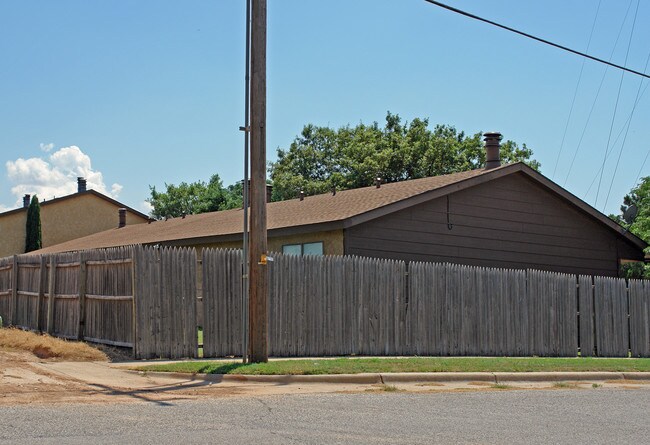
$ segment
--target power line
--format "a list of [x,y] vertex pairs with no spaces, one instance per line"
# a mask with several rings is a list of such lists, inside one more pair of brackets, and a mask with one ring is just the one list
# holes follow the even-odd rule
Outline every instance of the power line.
[[[608,72],[609,66],[605,66],[602,77],[592,104],[586,121],[585,122],[580,138],[576,147],[564,181],[563,186],[566,186],[579,151],[580,149],[598,99]],[[612,59],[625,25],[629,13],[632,5],[633,0],[630,0],[628,7],[622,21],[609,57],[610,61]],[[590,184],[589,191],[591,188]]]
[[[604,171],[605,163],[608,156],[610,142],[614,124],[615,119],[617,112],[625,72],[622,72],[616,99],[615,106],[610,127],[607,144],[605,148],[605,155],[603,159],[603,163],[600,175],[594,206],[596,207],[603,175]],[[637,0],[637,4],[631,30],[625,57],[625,63],[627,63],[636,21],[637,17],[640,0]]]
[[[631,125],[631,117],[628,122],[627,127],[623,141],[619,153],[614,171],[609,187],[604,207],[606,207],[608,202],[609,197],[611,192],[620,161],[625,145],[627,138],[628,133]],[[638,100],[644,80],[645,79],[641,79],[637,91],[634,104],[632,110],[632,114],[634,113]],[[646,70],[650,60],[650,51],[646,60],[645,68]],[[647,154],[646,157],[647,160]]]
[[480,21],[520,35],[557,48],[589,59],[645,78],[650,79],[650,75],[619,65],[613,63],[567,47],[549,41],[498,23],[450,6],[434,0],[424,0],[425,2],[476,20]]
[[650,154],[650,149],[649,149],[646,154],[643,162],[640,168],[636,178],[634,182],[632,187],[634,187],[639,179],[641,175],[643,169]]
[[[552,176],[555,180],[555,175],[563,149],[570,121],[573,111],[577,95],[581,81],[586,61],[583,57],[580,71],[576,85],[573,97],[564,130],[561,142],[553,172]],[[587,44],[586,51],[588,52],[589,50],[598,16],[602,0],[599,1]]]
[[[612,145],[614,147],[617,143],[626,127],[632,118],[636,107],[650,85],[650,83],[646,83],[646,84],[638,99],[634,105],[632,111],[621,128],[617,136]],[[591,182],[587,190],[584,194],[582,199],[585,200],[599,175],[602,168],[602,165],[596,173]],[[608,157],[613,152],[609,152]]]

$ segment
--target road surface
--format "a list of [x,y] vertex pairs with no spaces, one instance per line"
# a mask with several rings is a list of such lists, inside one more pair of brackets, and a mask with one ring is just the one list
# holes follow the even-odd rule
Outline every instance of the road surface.
[[347,394],[310,394],[252,397],[232,397],[185,400],[176,399],[124,404],[68,404],[49,406],[0,406],[0,444],[65,444],[114,443],[161,444],[220,443],[235,444],[246,443],[283,444],[362,443],[366,444],[403,443],[421,444],[442,443],[500,444],[505,443],[546,444],[550,443],[585,444],[647,444],[650,437],[650,390],[598,388],[590,389],[515,390],[427,393],[393,392],[375,392]]

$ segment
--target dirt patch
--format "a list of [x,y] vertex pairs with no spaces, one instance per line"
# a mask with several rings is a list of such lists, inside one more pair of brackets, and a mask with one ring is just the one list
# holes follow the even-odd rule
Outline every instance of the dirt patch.
[[623,384],[642,385],[650,385],[650,380],[636,380],[624,379],[621,379],[617,380],[607,380],[603,383],[616,384]]

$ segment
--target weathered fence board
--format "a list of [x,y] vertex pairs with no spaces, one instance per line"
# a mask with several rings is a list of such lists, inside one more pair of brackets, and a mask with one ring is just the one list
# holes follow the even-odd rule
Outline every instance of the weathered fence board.
[[594,289],[592,276],[580,275],[578,278],[578,287],[579,297],[578,301],[579,307],[579,337],[580,353],[582,357],[592,357],[595,353],[595,336],[594,313]]
[[65,253],[57,255],[57,259],[56,266],[54,270],[55,283],[54,288],[53,313],[53,334],[60,337],[73,339],[77,337],[79,321],[79,299],[78,295],[79,285],[79,276],[80,266],[78,253]]
[[2,317],[3,323],[5,325],[10,325],[12,322],[11,315],[12,317],[12,279],[13,261],[11,257],[9,257],[0,259],[0,317]]
[[26,329],[37,330],[38,328],[40,306],[41,266],[41,259],[37,256],[19,256],[16,261],[17,269],[17,280],[15,320],[13,321],[13,325]]
[[490,269],[446,264],[412,263],[409,268],[408,303],[408,331],[405,335],[411,346],[405,349],[419,355],[521,355],[525,353],[523,346],[526,336],[522,329],[526,326],[522,300],[525,295],[525,271],[518,271]]
[[242,290],[241,250],[222,250],[204,249],[202,253],[203,277],[203,351],[204,357],[213,357],[237,355],[242,355],[242,325],[241,321],[242,309]]
[[145,247],[135,246],[134,250],[135,272],[135,297],[137,343],[135,353],[138,358],[166,357],[170,358],[197,357],[198,347],[196,316],[197,297],[196,292],[196,250],[187,248]]
[[650,357],[650,284],[648,281],[636,280],[630,280],[629,285],[629,302],[630,324],[630,348],[632,357]]
[[79,284],[81,289],[85,291],[83,300],[79,299],[79,307],[83,312],[83,317],[80,321],[81,331],[84,339],[96,342],[119,346],[132,347],[134,343],[133,326],[133,282],[132,247],[126,247],[83,252],[79,260],[83,262],[85,270],[85,285]]
[[531,354],[543,356],[576,356],[578,351],[577,306],[576,281],[574,275],[563,274],[533,270],[527,270],[529,310],[528,327],[530,338]]
[[616,278],[604,277],[594,277],[594,305],[596,336],[596,349],[599,357],[627,357],[629,348],[627,305],[627,290],[625,280]]

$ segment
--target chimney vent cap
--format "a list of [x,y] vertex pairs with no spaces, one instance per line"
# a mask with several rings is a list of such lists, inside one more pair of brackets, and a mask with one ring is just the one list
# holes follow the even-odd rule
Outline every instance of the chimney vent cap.
[[77,179],[78,189],[78,193],[85,192],[87,189],[87,182],[85,178],[83,177],[78,177]]
[[501,165],[500,154],[500,142],[502,138],[501,133],[497,132],[485,132],[484,136],[486,155],[486,161],[485,168],[490,169],[498,167]]

